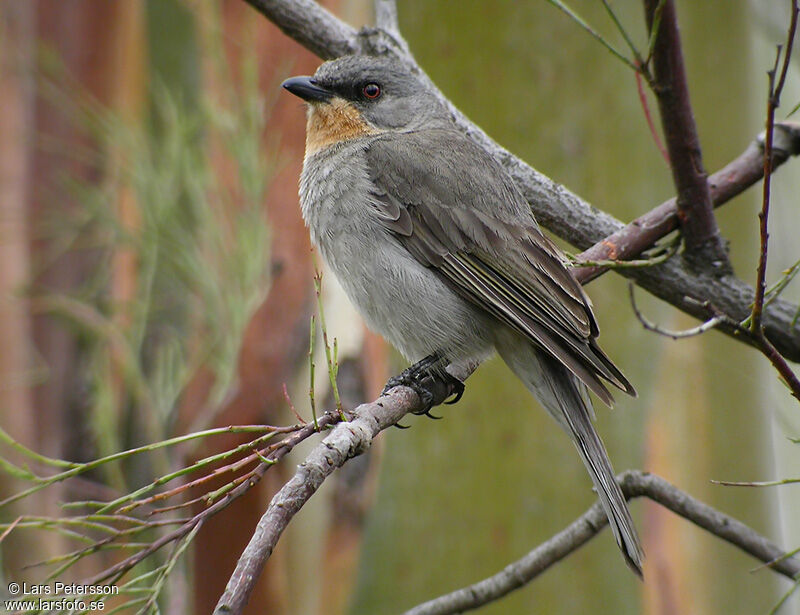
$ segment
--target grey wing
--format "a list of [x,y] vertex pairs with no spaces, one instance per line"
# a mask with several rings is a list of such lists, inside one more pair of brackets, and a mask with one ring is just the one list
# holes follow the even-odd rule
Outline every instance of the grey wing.
[[392,134],[390,144],[385,137],[376,139],[366,152],[368,171],[374,187],[372,203],[381,221],[421,263],[436,270],[456,292],[520,333],[561,362],[608,405],[614,401],[603,380],[632,395],[636,394],[632,386],[596,343],[598,329],[589,300],[580,285],[566,268],[558,250],[540,231],[525,201],[504,169],[482,150],[455,131],[438,130],[419,133]]

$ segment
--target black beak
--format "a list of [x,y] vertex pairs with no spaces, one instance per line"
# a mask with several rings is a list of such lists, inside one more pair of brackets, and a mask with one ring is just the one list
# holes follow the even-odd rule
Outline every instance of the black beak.
[[334,96],[332,92],[318,85],[313,78],[305,76],[299,76],[285,80],[281,86],[291,93],[309,102],[324,102],[329,100]]

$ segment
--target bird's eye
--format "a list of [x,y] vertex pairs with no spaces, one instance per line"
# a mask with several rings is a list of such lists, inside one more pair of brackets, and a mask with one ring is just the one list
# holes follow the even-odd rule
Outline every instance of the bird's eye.
[[381,89],[379,85],[375,83],[369,83],[363,86],[362,92],[365,97],[369,99],[374,99],[378,98],[381,94]]

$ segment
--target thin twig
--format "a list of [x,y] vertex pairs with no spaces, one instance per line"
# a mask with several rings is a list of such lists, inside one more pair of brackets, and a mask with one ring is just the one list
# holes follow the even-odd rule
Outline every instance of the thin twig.
[[640,73],[636,73],[636,79],[637,91],[640,103],[651,135],[656,145],[667,165],[670,165],[669,153],[663,143],[654,122],[642,81],[643,77]]
[[800,380],[787,362],[765,335],[762,328],[754,332],[751,332],[757,346],[777,370],[795,398],[800,402]]
[[645,65],[649,65],[652,60],[653,56],[658,32],[660,27],[662,14],[665,3],[666,0],[659,0],[658,4],[655,9],[649,30],[648,43],[648,53],[645,61]]
[[[340,416],[341,420],[346,420],[339,392],[337,379],[338,375],[338,343],[336,338],[334,338],[332,348],[329,342],[328,337],[327,327],[324,314],[324,307],[321,294],[322,292],[322,272],[316,269],[314,277],[314,284],[318,310],[320,328],[322,332],[324,348],[329,379],[336,406],[336,409]],[[311,388],[313,392],[314,383],[312,378]]]
[[316,332],[315,316],[312,313],[310,320],[309,345],[308,357],[309,363],[309,388],[308,392],[313,424],[317,427],[317,417],[315,393],[315,367],[314,352]]
[[692,337],[702,334],[716,327],[726,320],[724,316],[714,316],[710,319],[693,328],[679,331],[669,330],[659,326],[646,319],[637,306],[635,299],[634,285],[629,282],[628,287],[630,300],[633,311],[639,321],[645,329],[676,340]]
[[573,268],[596,268],[615,269],[651,267],[665,262],[674,256],[678,251],[680,247],[680,235],[663,246],[656,246],[655,254],[645,259],[636,259],[624,260],[608,259],[592,261],[593,260],[584,260],[583,256],[567,255],[570,260],[569,266]]
[[[476,609],[498,599],[531,582],[543,572],[597,535],[607,524],[607,519],[597,501],[575,522],[493,576],[405,611],[404,615],[446,615]],[[637,471],[628,471],[618,477],[623,492],[627,499],[645,496],[735,546],[763,562],[769,562],[773,570],[793,580],[800,576],[800,562],[794,559],[782,559],[783,550],[741,522],[697,500],[656,475]]]
[[761,330],[764,299],[766,288],[766,273],[768,254],[768,221],[770,201],[774,123],[775,112],[780,103],[780,97],[784,86],[790,60],[800,10],[797,0],[793,0],[790,24],[788,29],[787,38],[781,71],[776,84],[775,78],[781,55],[782,47],[778,45],[774,66],[768,73],[768,89],[765,142],[763,160],[764,176],[762,196],[762,208],[759,214],[760,250],[755,289],[755,297],[750,319],[750,328],[754,333]]
[[641,72],[639,67],[632,61],[614,47],[601,35],[595,30],[576,12],[562,0],[546,0],[551,4],[563,12],[568,16],[577,24],[600,43],[604,47],[614,56],[636,72]]
[[293,403],[288,391],[285,381],[282,385],[282,390],[283,396],[289,408],[294,415],[297,419],[300,424],[306,424],[306,422],[299,413]]
[[[613,8],[610,4],[609,0],[602,0],[602,2],[606,11],[625,41],[634,59],[634,63],[640,67],[643,65],[643,61],[638,50],[627,31],[623,26]],[[636,74],[640,74],[638,70]]]
[[783,272],[783,277],[765,292],[764,306],[766,306],[774,300],[778,298],[783,291],[787,287],[800,271],[800,260],[797,261]]
[[725,486],[748,487],[768,487],[799,483],[800,483],[800,478],[796,478],[792,479],[785,479],[770,481],[736,481],[714,480],[710,481],[713,483]]
[[251,489],[271,466],[294,448],[297,444],[323,429],[333,425],[340,421],[340,416],[336,413],[327,412],[320,417],[318,427],[311,423],[304,425],[289,435],[283,440],[273,445],[268,457],[271,463],[262,463],[254,469],[249,480],[239,484],[220,499],[172,531],[153,542],[145,549],[125,559],[84,581],[88,585],[98,584],[109,579],[118,578],[137,564],[164,546],[182,538],[192,531],[196,526],[226,507],[233,501]]

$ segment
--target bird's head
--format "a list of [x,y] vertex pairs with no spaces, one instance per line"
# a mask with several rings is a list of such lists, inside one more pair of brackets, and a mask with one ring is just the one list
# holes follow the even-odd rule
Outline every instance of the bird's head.
[[447,112],[414,74],[398,61],[370,56],[347,56],[321,64],[313,77],[302,76],[291,78],[282,83],[282,87],[309,103],[307,135],[307,154],[344,140],[392,131],[407,131],[433,127],[449,120]]

